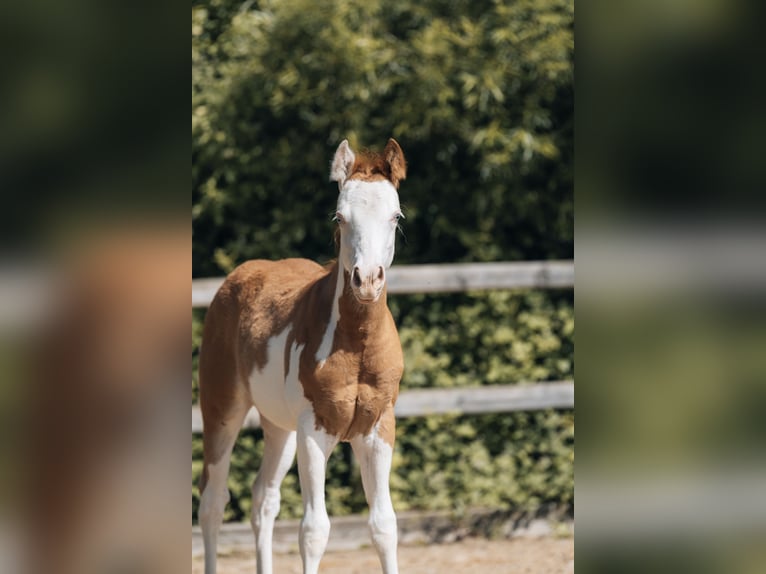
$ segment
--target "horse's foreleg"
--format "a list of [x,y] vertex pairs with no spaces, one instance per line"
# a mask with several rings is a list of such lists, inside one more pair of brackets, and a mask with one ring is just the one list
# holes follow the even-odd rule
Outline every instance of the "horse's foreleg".
[[272,539],[275,520],[280,508],[280,486],[294,459],[296,450],[296,432],[283,430],[261,416],[261,422],[264,432],[264,453],[262,462],[252,489],[253,507],[251,521],[255,535],[258,574],[272,574]]
[[337,443],[339,438],[330,435],[321,429],[317,429],[313,411],[308,410],[299,417],[297,436],[298,465],[304,513],[300,528],[299,542],[304,574],[316,574],[329,539],[330,525],[325,503],[324,493],[326,466],[330,453]]
[[[380,422],[368,436],[357,436],[350,443],[359,462],[365,495],[370,509],[369,526],[372,540],[379,556],[384,574],[398,574],[397,557],[397,523],[390,495],[389,480],[393,450],[392,446],[394,423],[393,410],[391,409],[383,415]],[[381,432],[381,426],[387,430]]]

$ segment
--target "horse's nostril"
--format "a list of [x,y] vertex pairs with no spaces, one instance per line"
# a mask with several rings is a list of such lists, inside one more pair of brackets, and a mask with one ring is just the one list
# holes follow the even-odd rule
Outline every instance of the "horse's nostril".
[[362,281],[358,267],[355,267],[353,271],[352,281],[355,288],[360,288],[362,284]]
[[379,266],[377,276],[378,280],[383,281],[385,276],[385,272],[383,267],[381,266]]

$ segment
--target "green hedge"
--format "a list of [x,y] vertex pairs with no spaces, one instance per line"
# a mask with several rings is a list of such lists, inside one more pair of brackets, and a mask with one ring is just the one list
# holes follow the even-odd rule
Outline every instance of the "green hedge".
[[397,263],[566,259],[573,258],[573,6],[571,0],[528,0],[509,2],[490,0],[367,0],[363,2],[287,0],[247,3],[231,0],[194,1],[192,7],[192,178],[193,271],[196,276],[220,276],[247,259],[297,256],[320,260],[332,256],[332,215],[337,197],[337,185],[328,181],[330,159],[341,139],[348,138],[353,147],[382,147],[390,136],[398,139],[408,161],[408,175],[400,190],[406,238],[397,246]]

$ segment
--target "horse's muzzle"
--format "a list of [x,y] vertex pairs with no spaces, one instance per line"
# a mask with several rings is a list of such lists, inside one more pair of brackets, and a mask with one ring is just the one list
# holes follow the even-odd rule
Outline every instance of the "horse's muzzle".
[[370,273],[362,273],[359,267],[355,266],[352,272],[351,282],[352,290],[355,296],[360,303],[367,304],[377,301],[382,293],[385,282],[385,269],[380,265]]

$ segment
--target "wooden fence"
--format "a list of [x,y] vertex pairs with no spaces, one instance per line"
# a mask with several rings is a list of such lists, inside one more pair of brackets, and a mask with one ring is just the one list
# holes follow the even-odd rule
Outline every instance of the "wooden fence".
[[[393,266],[387,273],[388,292],[392,294],[435,293],[474,290],[530,288],[572,288],[574,284],[574,261],[543,261],[537,262],[514,262]],[[519,383],[507,385],[480,386],[449,389],[402,390],[397,402],[395,412],[397,417],[418,416],[447,413],[488,413],[574,407],[574,381],[559,381],[531,384]],[[192,307],[207,307],[224,278],[192,280]],[[202,432],[202,421],[199,408],[195,406],[192,410],[192,432]],[[245,428],[259,427],[259,417],[256,409],[251,409],[244,423]]]

